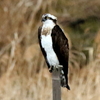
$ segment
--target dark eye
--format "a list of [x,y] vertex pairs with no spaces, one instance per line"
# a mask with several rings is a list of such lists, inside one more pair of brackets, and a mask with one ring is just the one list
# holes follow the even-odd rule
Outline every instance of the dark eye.
[[47,16],[44,18],[47,19]]
[[50,18],[48,19],[52,20],[54,19]]

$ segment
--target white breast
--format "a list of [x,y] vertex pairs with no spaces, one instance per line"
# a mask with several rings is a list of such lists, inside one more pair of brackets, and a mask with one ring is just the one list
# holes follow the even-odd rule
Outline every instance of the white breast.
[[43,23],[42,32],[46,30],[47,30],[47,34],[45,35],[41,34],[41,44],[44,49],[46,53],[46,58],[48,62],[50,65],[51,66],[55,66],[59,64],[58,58],[57,57],[53,49],[52,39],[51,34],[51,32],[53,28],[55,25],[53,22],[54,21],[48,20],[47,21]]
[[41,36],[41,41],[42,47],[43,47],[45,51],[47,56],[46,55],[47,60],[50,65],[51,66],[55,66],[59,64],[58,58],[57,57],[53,49],[52,45],[52,41],[51,34],[47,35],[46,36],[44,35]]

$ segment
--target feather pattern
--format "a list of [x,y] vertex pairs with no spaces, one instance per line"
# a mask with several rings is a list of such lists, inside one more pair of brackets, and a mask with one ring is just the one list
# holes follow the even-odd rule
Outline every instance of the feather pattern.
[[[61,74],[61,85],[69,89],[70,89],[69,85],[68,84],[68,67],[69,53],[69,49],[68,40],[61,29],[57,24],[53,29],[52,32],[51,37],[52,35],[53,47],[53,48],[58,58],[60,65],[62,65],[63,66]],[[65,83],[66,81],[66,85]]]
[[55,16],[48,14],[44,15],[42,17],[43,24],[38,30],[38,37],[41,50],[44,56],[46,62],[48,66],[50,72],[52,72],[53,69],[56,68],[61,65],[62,66],[63,66],[60,74],[61,84],[62,87],[65,87],[70,90],[70,88],[68,84],[68,67],[69,53],[69,49],[68,40],[64,34],[64,33],[58,25],[56,25],[57,18]]

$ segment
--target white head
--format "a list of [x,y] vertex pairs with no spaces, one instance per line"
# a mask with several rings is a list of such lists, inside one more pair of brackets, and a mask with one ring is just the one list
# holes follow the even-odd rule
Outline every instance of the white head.
[[42,17],[42,21],[43,23],[49,20],[53,21],[56,25],[57,20],[57,17],[53,16],[55,15],[48,14],[44,14]]

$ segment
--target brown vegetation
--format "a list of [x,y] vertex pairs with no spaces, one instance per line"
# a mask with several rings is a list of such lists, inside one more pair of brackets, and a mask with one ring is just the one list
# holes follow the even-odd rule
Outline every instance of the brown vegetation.
[[[69,26],[73,24],[71,23],[77,22],[78,19],[86,20],[91,16],[95,17],[99,19],[100,17],[99,13],[100,5],[100,0],[67,0],[69,1],[63,0],[55,0],[57,1],[50,0],[46,1],[40,0],[1,0],[0,3],[0,100],[52,100],[52,88],[51,75],[48,70],[39,48],[37,38],[37,30],[40,24],[41,16],[43,14],[47,12],[49,12],[57,16],[58,18],[59,23],[64,27],[64,30],[69,32],[70,33],[71,29]],[[66,34],[69,38],[71,46],[70,51],[69,74],[69,83],[71,88],[70,92],[66,90],[68,89],[62,88],[62,100],[100,100],[100,94],[99,96],[100,90],[100,55],[100,32],[98,27],[93,25],[98,30],[94,32],[96,33],[91,33],[91,27],[87,27],[83,25],[85,39],[88,39],[88,41],[83,39],[83,35],[80,40],[74,40],[75,37],[76,38],[81,35],[69,34],[71,35]],[[93,61],[86,63],[84,62],[88,59],[82,51],[87,45],[84,46],[84,43],[89,44],[91,45],[88,45],[93,47],[94,53],[93,55],[94,57]],[[91,38],[93,39],[93,42],[90,42]],[[67,25],[70,28],[66,28]],[[74,46],[74,43],[76,43],[76,46]],[[93,34],[92,38],[91,34]],[[73,48],[76,47],[78,48]]]

